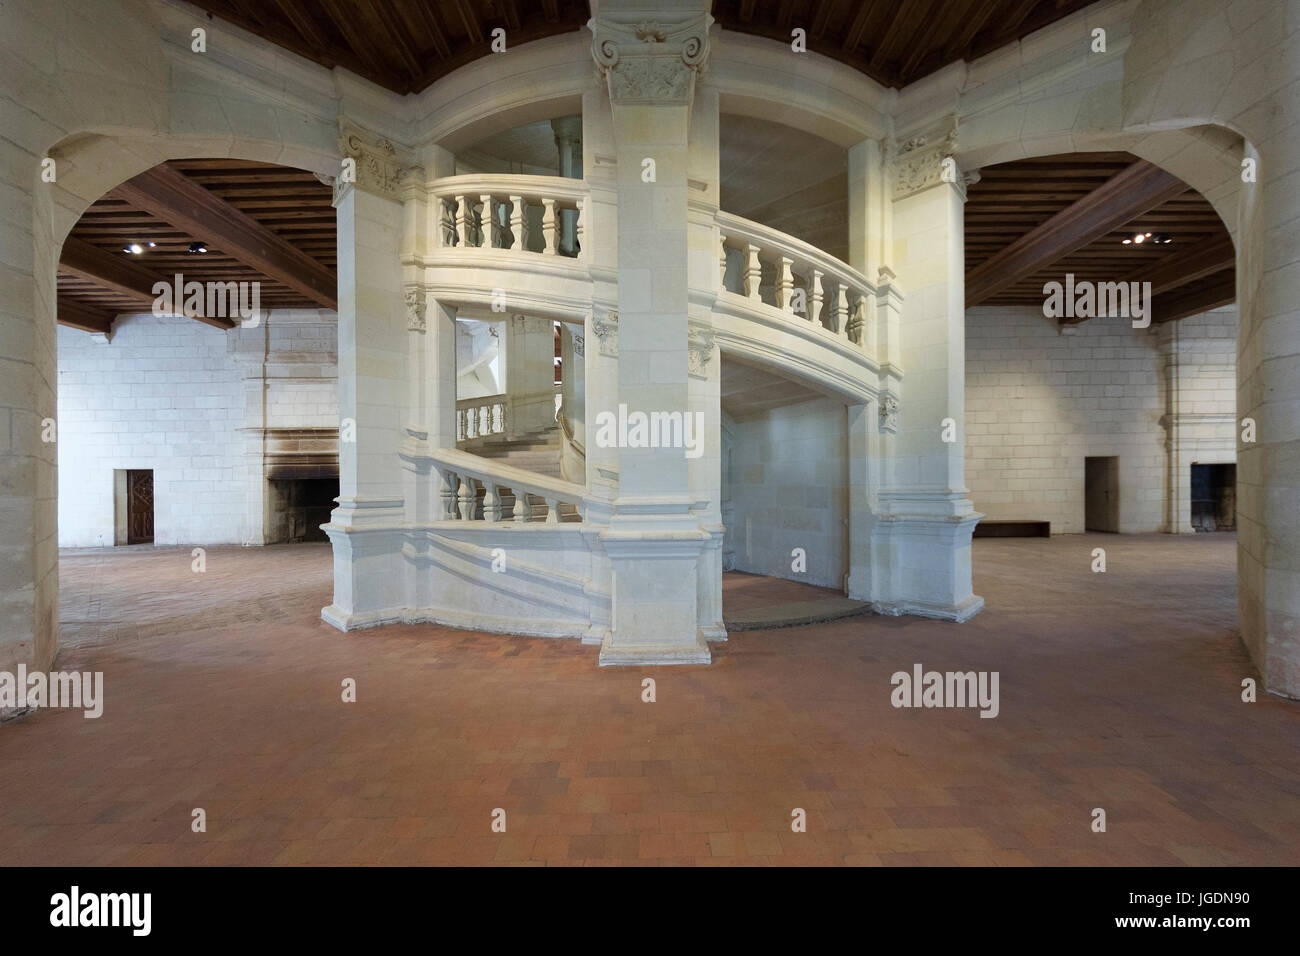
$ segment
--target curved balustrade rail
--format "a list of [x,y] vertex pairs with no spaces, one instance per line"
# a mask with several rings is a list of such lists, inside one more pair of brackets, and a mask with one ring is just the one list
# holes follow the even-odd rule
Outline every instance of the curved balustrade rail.
[[867,298],[875,295],[875,287],[860,273],[813,246],[773,229],[721,211],[716,217],[720,232],[720,278],[723,290],[773,307],[789,315],[791,320],[812,322],[860,347],[864,343]]
[[441,247],[492,248],[580,258],[584,239],[584,213],[587,191],[583,181],[558,177],[519,175],[474,174],[441,178],[430,185],[430,196],[437,204],[439,221],[438,240]]
[[[520,523],[534,521],[534,497],[545,503],[544,523],[555,524],[562,520],[562,507],[567,506],[581,518],[584,487],[574,483],[533,473],[459,450],[441,449],[431,456],[439,479],[442,520],[481,521],[485,523],[508,521]],[[481,520],[477,518],[479,487],[484,491]]]

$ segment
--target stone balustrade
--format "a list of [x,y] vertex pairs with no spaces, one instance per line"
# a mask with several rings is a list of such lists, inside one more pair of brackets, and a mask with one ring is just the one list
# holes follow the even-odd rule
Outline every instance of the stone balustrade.
[[528,175],[472,174],[447,177],[434,181],[430,186],[430,196],[438,215],[437,241],[441,248],[487,248],[580,258],[585,237],[584,213],[587,191],[583,181],[566,178]]
[[458,400],[456,404],[456,425],[458,443],[506,433],[509,414],[509,397],[506,393],[483,397]]
[[[493,523],[508,521],[522,523],[534,521],[534,498],[545,503],[544,524],[558,524],[562,519],[562,506],[567,506],[581,519],[585,489],[582,485],[530,472],[459,450],[441,449],[431,456],[439,484],[442,520]],[[479,518],[478,493],[481,487],[485,493]]]
[[813,246],[781,232],[721,211],[717,217],[720,235],[719,262],[721,291],[773,307],[787,314],[791,320],[814,323],[831,333],[859,346],[864,345],[867,301],[876,294],[876,287],[857,271]]

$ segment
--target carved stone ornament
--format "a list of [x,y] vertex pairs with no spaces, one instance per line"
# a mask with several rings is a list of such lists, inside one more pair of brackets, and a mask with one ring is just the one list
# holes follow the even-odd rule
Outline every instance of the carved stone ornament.
[[404,301],[406,306],[408,321],[408,330],[422,332],[426,331],[426,303],[423,290],[418,287],[410,287],[404,290]]
[[600,355],[608,357],[618,357],[617,329],[618,325],[618,314],[616,310],[610,310],[603,319],[593,315],[591,319],[591,331],[598,337]]
[[691,328],[688,333],[688,373],[693,376],[705,378],[707,366],[713,356],[714,338],[713,332],[709,329],[701,328]]
[[575,356],[581,358],[585,356],[585,340],[584,335],[575,332],[571,334],[572,346]]
[[898,427],[899,401],[894,395],[888,392],[883,392],[880,398],[879,409],[880,427],[881,431],[891,434],[896,433]]
[[387,139],[368,132],[344,117],[339,118],[340,133],[338,143],[342,157],[355,161],[355,183],[342,174],[334,178],[334,199],[336,204],[352,186],[395,200],[400,199],[400,188],[404,171],[399,160],[396,147]]
[[912,137],[886,151],[892,158],[894,185],[893,196],[895,200],[909,196],[945,181],[944,176],[945,167],[951,169],[953,177],[947,181],[962,183],[962,178],[954,163],[945,164],[945,160],[952,159],[957,147],[957,127],[954,121],[932,132]]
[[587,23],[593,34],[592,53],[599,73],[607,82],[611,101],[618,103],[690,103],[693,96],[695,75],[705,66],[709,52],[708,30],[714,19],[707,13],[670,14],[656,21],[636,20],[634,14],[613,12],[599,14]]

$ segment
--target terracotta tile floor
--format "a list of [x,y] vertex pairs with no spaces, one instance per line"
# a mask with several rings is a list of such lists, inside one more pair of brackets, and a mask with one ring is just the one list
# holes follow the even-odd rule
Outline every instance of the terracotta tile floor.
[[[1300,860],[1300,704],[1269,697],[1241,704],[1238,684],[1253,671],[1234,635],[1234,542],[1230,536],[1070,537],[975,541],[976,583],[989,608],[966,625],[865,616],[801,629],[752,632],[717,646],[712,667],[599,670],[594,649],[566,640],[499,637],[420,625],[341,635],[318,620],[332,581],[327,545],[208,550],[206,574],[194,575],[188,549],[68,553],[62,559],[63,668],[105,672],[106,713],[97,721],[71,711],[45,711],[0,728],[0,864],[452,863],[457,864],[1293,864]],[[991,721],[970,710],[894,710],[889,675],[916,662],[937,670],[999,670],[1002,714]],[[1107,547],[1109,573],[1089,573],[1090,549]],[[1093,807],[1108,809],[1108,833],[1089,831]],[[657,680],[657,703],[640,702],[640,680]],[[358,682],[358,703],[341,703],[340,681]],[[807,810],[808,832],[789,830],[794,807]],[[491,833],[492,809],[507,810],[507,833]],[[207,810],[207,833],[190,832],[194,807]]]

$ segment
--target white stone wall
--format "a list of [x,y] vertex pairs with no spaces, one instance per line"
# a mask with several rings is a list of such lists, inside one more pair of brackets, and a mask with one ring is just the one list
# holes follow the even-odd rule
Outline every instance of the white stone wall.
[[261,428],[338,426],[334,313],[286,310],[274,312],[258,327],[225,331],[184,319],[143,314],[119,317],[110,342],[64,326],[58,329],[58,369],[59,545],[63,547],[112,546],[115,539],[114,471],[130,469],[154,470],[155,545],[259,544],[262,540],[262,501],[263,485]]
[[[735,551],[735,569],[840,589],[847,566],[848,469],[845,407],[841,403],[821,399],[771,410],[735,422],[730,451],[729,489],[733,520],[727,534],[727,546]],[[792,550],[801,547],[807,555],[807,572],[800,575],[792,570]]]
[[977,307],[966,313],[966,477],[976,508],[990,519],[1049,519],[1054,534],[1084,532],[1084,457],[1119,456],[1120,532],[1168,531],[1166,500],[1170,470],[1165,422],[1171,409],[1168,367],[1170,335],[1177,334],[1181,343],[1178,394],[1183,417],[1205,414],[1221,450],[1211,461],[1233,461],[1231,417],[1234,404],[1235,310],[1227,309],[1188,318],[1174,325],[1136,331],[1126,319],[1096,319],[1078,324],[1073,334],[1063,335],[1035,307]]

